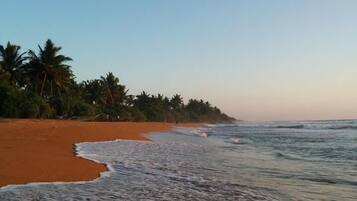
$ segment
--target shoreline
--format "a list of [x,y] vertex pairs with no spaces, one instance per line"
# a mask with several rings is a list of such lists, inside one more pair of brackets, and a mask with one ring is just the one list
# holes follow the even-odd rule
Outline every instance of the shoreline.
[[[103,163],[94,159],[92,159],[88,157],[86,157],[84,153],[81,153],[80,146],[81,144],[100,143],[105,143],[109,142],[122,141],[122,140],[127,141],[140,141],[144,143],[152,141],[150,139],[146,140],[136,140],[120,139],[116,139],[114,140],[102,141],[86,142],[82,142],[75,144],[75,149],[74,153],[76,157],[95,162],[95,163],[105,165],[106,169],[105,171],[101,172],[99,172],[99,176],[98,177],[91,180],[75,181],[60,181],[40,182],[33,182],[21,184],[9,184],[4,186],[0,186],[0,192],[3,190],[7,190],[18,187],[25,186],[33,186],[51,184],[57,185],[56,184],[60,185],[65,184],[79,184],[92,183],[96,182],[102,178],[105,177],[109,177],[112,172],[115,172],[115,169],[108,163]],[[143,133],[143,135],[151,134],[149,133],[151,132],[147,133]]]
[[49,120],[27,119],[5,119],[0,122],[0,158],[4,161],[0,165],[0,189],[18,185],[25,185],[51,183],[80,183],[98,180],[104,174],[111,170],[106,164],[100,163],[81,156],[78,144],[83,143],[100,142],[120,140],[140,140],[145,141],[150,140],[143,135],[152,132],[162,132],[169,131],[178,127],[199,127],[204,124],[187,124],[135,122],[90,122],[67,120]]

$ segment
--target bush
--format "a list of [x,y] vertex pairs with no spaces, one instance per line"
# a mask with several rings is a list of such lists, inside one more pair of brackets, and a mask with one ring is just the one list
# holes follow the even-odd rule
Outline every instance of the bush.
[[23,118],[35,118],[44,117],[48,118],[53,117],[54,112],[53,108],[51,108],[49,104],[45,102],[42,98],[35,94],[29,93],[17,87],[9,85],[9,84],[3,81],[0,84],[0,116],[4,117]]
[[140,121],[145,121],[147,120],[145,115],[139,110],[135,108],[131,107],[123,107],[119,115],[121,120],[135,121],[139,122]]
[[89,104],[85,103],[83,99],[79,97],[75,96],[57,96],[51,98],[50,101],[51,106],[55,109],[56,113],[58,116],[62,116],[68,118],[70,117],[91,116],[95,115],[95,107]]
[[21,110],[19,106],[21,102],[22,96],[22,94],[15,88],[11,86],[5,82],[0,83],[0,115],[4,117],[19,117],[20,115]]
[[20,105],[22,112],[20,113],[20,117],[24,118],[28,117],[35,118],[49,118],[54,117],[55,113],[55,110],[39,96],[35,94],[31,94],[27,93],[24,97],[25,98]]
[[96,120],[103,121],[147,121],[146,117],[142,112],[135,108],[127,106],[122,106],[118,105],[116,106],[103,108],[101,112],[96,116]]

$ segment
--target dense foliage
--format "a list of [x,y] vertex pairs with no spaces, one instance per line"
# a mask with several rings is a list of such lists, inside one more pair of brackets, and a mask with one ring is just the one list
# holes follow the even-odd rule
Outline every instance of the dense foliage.
[[79,83],[75,82],[71,67],[68,63],[73,59],[60,54],[61,48],[56,46],[51,40],[47,40],[43,47],[38,46],[38,51],[30,50],[26,52],[21,52],[21,47],[8,42],[6,46],[0,46],[0,116],[4,117],[23,118],[85,118],[94,120],[113,121],[145,121],[168,122],[229,122],[235,120],[224,114],[216,107],[212,107],[208,101],[190,99],[186,105],[185,105],[181,96],[177,94],[170,98],[160,94],[156,95],[151,95],[144,92],[136,96],[128,94],[128,89],[120,83],[119,79],[111,73],[106,74],[98,79],[89,80]]

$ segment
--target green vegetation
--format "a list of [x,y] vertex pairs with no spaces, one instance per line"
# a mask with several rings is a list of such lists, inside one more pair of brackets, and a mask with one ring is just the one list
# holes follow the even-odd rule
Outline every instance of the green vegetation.
[[209,122],[213,123],[234,121],[234,119],[224,114],[216,107],[212,107],[208,101],[190,99],[186,105],[185,105],[181,96],[177,94],[170,98],[160,94],[156,95],[150,95],[144,92],[136,96],[128,94],[128,89],[120,83],[119,79],[110,72],[98,79],[89,80],[79,83],[75,82],[71,67],[68,63],[73,59],[60,54],[61,48],[54,45],[51,40],[47,40],[43,47],[39,46],[37,52],[32,50],[22,53],[20,46],[15,45],[8,42],[5,47],[0,45],[0,117],[23,118],[61,118],[67,119],[82,118],[103,121],[144,121],[167,122]]

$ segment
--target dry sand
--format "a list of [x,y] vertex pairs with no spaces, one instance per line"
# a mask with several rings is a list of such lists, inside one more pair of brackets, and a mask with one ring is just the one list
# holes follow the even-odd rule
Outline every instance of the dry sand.
[[[9,120],[5,119],[0,121],[0,186],[12,184],[22,184],[34,182],[49,182],[60,181],[64,182],[93,180],[99,176],[100,172],[107,171],[107,167],[103,164],[99,164],[92,161],[75,156],[74,148],[76,143],[85,142],[102,141],[106,141],[118,139],[143,140],[149,140],[141,134],[149,132],[166,131],[173,129],[176,125],[165,123],[143,123],[121,122],[91,122],[60,120]],[[197,124],[181,124],[178,126],[200,126]]]

